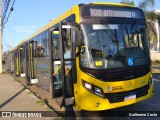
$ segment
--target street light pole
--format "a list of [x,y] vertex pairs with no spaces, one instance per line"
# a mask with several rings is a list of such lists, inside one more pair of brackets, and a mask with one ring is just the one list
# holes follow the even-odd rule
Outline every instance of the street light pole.
[[0,73],[2,73],[2,0],[0,0]]

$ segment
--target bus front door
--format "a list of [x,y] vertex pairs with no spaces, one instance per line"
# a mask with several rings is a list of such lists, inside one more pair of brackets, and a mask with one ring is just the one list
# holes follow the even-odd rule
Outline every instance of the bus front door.
[[73,33],[72,30],[71,23],[59,23],[59,27],[58,28],[51,31],[50,34],[52,35],[51,38],[52,38],[51,40],[52,48],[51,46],[52,52],[52,58],[51,63],[53,67],[52,70],[52,86],[53,84],[52,93],[52,97],[55,98],[59,96],[62,96],[63,98],[63,102],[65,106],[74,104],[74,92],[73,81],[75,78],[74,76],[76,75],[75,64],[74,46],[74,42],[72,38]]
[[62,22],[60,23],[59,24],[59,33],[60,31],[59,38],[60,43],[61,59],[61,64],[62,82],[62,92],[64,100],[64,105],[66,106],[75,104],[74,103],[74,82],[76,78],[76,73],[75,52],[75,26],[71,24],[73,23],[71,22]]
[[54,98],[61,97],[62,95],[62,86],[61,71],[61,63],[60,54],[59,39],[59,31],[57,29],[59,28],[52,30],[51,33],[51,47],[52,51],[51,56],[52,60],[51,58],[52,69],[51,67],[52,81],[52,90],[51,88],[52,92],[51,92],[52,94],[52,98]]

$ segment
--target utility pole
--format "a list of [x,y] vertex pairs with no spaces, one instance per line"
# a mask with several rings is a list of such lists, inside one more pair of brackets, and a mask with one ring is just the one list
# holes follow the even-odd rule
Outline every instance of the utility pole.
[[0,0],[0,73],[2,73],[2,0]]

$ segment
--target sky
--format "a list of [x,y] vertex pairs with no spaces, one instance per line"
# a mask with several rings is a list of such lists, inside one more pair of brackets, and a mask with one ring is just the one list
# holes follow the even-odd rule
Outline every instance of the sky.
[[[4,52],[12,48],[13,48],[26,38],[31,35],[39,29],[44,26],[50,22],[50,20],[53,20],[75,5],[78,4],[83,3],[100,2],[119,2],[122,0],[16,0],[15,4],[14,5],[14,9],[11,13],[9,17],[8,21],[5,25],[4,30],[3,28],[2,47],[3,47],[2,51]],[[156,6],[152,9],[160,9],[160,7],[159,0],[155,0],[156,4]],[[140,0],[134,0],[135,4],[137,5]],[[11,0],[11,5],[13,1],[14,0]]]

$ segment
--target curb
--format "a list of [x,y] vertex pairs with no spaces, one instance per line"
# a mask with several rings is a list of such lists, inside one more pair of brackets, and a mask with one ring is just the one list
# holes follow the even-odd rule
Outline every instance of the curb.
[[47,99],[45,99],[41,98],[41,97],[31,90],[17,79],[14,75],[9,73],[14,79],[16,81],[19,83],[26,89],[39,99],[44,101],[47,106],[52,110],[62,117],[64,117],[64,114],[63,114],[59,111],[50,105]]

